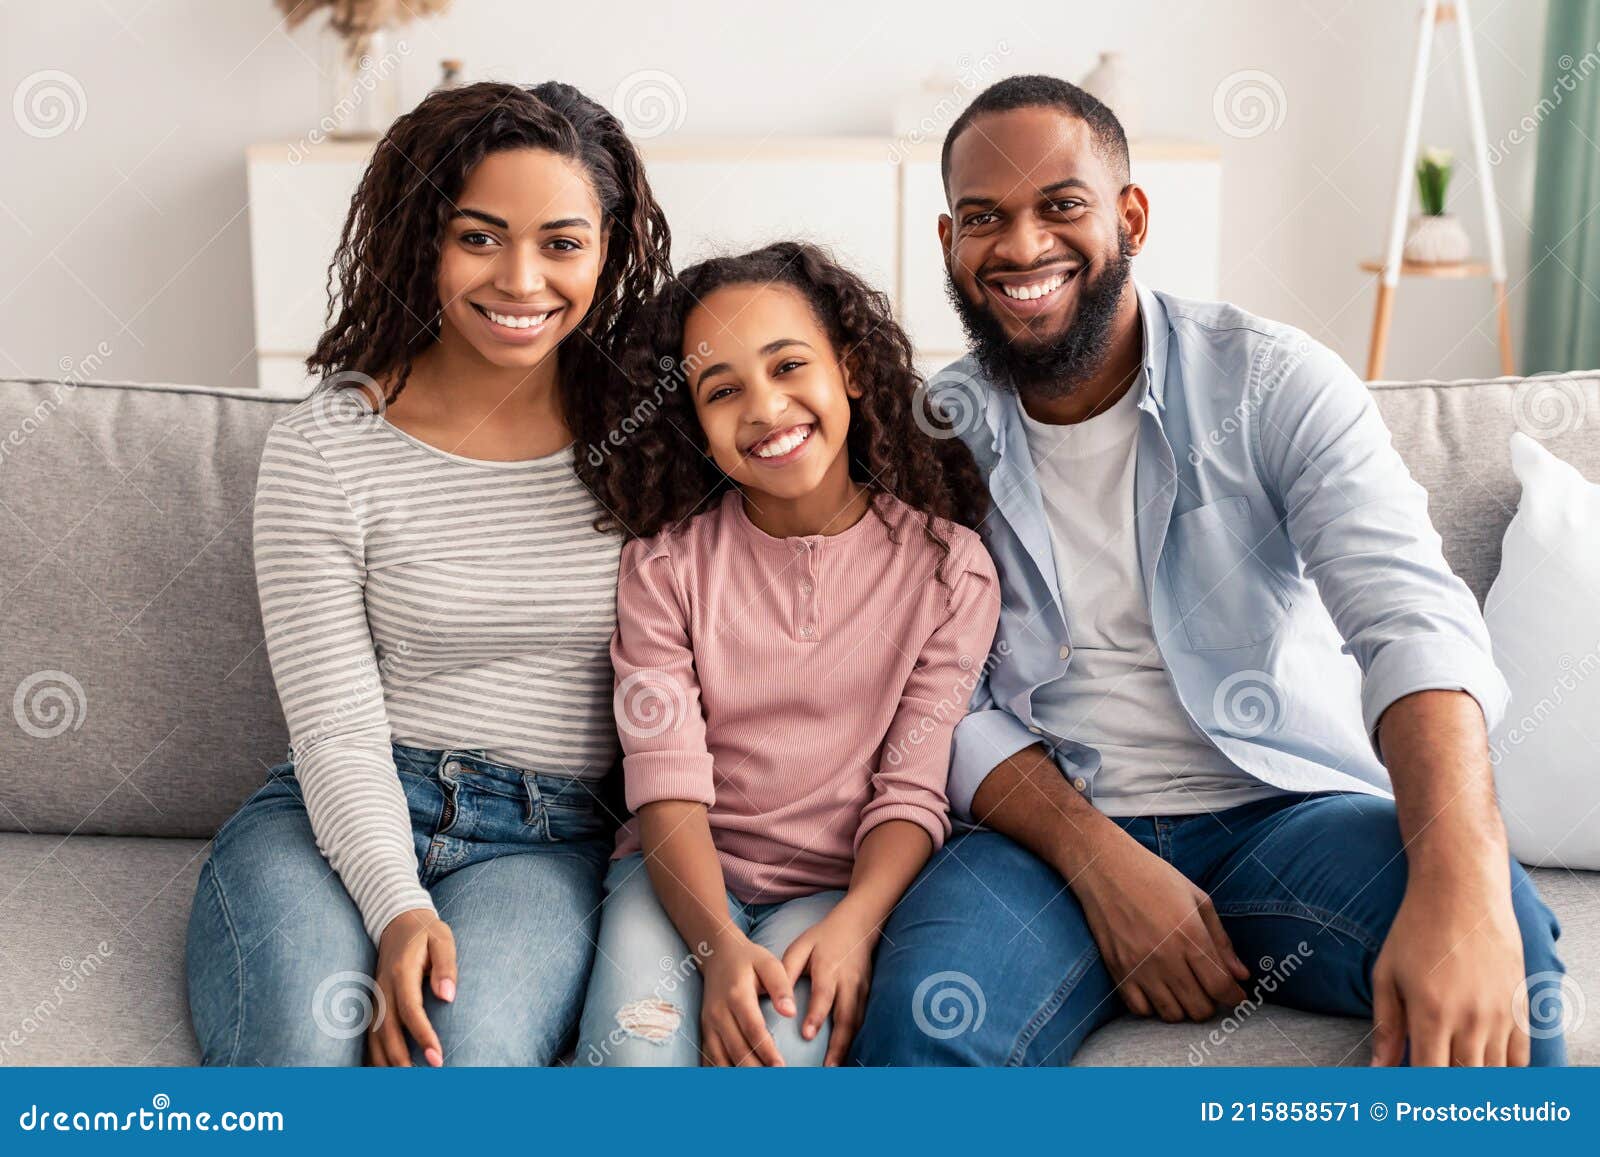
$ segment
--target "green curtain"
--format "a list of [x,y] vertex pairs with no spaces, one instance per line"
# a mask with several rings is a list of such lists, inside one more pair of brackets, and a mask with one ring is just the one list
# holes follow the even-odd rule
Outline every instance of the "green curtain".
[[1600,368],[1600,5],[1590,0],[1549,0],[1540,105],[1536,109],[1538,149],[1524,357],[1523,373]]

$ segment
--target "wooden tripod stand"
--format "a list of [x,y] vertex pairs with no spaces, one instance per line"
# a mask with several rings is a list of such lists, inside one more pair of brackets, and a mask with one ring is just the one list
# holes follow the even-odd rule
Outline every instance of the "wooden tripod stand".
[[[1493,184],[1474,43],[1467,0],[1423,0],[1404,138],[1384,260],[1362,262],[1361,269],[1380,274],[1367,371],[1368,381],[1381,377],[1386,353],[1395,292],[1400,277],[1463,278],[1488,277],[1492,282],[1498,322],[1498,340],[1502,374],[1514,374],[1502,230]],[[1461,75],[1480,190],[1490,261],[1425,264],[1402,261],[1402,256],[1424,96],[1436,25],[1452,21],[1457,24],[1460,48]]]

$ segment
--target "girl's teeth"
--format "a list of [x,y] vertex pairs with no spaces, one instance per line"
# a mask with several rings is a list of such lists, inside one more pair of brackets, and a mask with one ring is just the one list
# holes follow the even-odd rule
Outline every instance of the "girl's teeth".
[[1043,296],[1059,288],[1066,279],[1065,274],[1057,274],[1044,282],[1022,287],[1006,285],[1001,286],[1008,297],[1020,300],[1032,300]]
[[542,315],[520,316],[505,315],[486,310],[487,314],[495,323],[508,328],[529,328],[539,325],[549,316],[548,312]]
[[755,456],[763,458],[771,458],[784,455],[796,448],[809,437],[812,428],[808,426],[793,429],[777,438],[764,444],[754,451]]

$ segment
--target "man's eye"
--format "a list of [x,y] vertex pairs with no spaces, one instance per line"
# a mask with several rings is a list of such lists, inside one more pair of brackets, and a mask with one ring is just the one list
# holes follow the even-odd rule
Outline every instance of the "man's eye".
[[968,217],[966,223],[969,226],[981,226],[992,222],[995,215],[991,212],[984,212]]

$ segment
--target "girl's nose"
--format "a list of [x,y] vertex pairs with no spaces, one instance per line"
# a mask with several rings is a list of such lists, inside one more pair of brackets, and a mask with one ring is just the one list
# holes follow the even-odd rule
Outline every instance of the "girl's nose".
[[783,391],[775,388],[769,383],[763,381],[749,384],[745,391],[745,420],[755,424],[774,425],[789,408],[789,399]]

